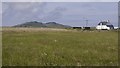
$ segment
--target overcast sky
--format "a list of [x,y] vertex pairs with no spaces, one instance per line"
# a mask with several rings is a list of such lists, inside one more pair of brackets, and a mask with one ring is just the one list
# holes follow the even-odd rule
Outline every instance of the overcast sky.
[[111,23],[115,26],[119,25],[118,24],[118,3],[116,2],[3,2],[2,5],[2,25],[5,26],[11,26],[24,23],[30,21],[37,21],[45,23],[48,22],[55,22],[66,25],[75,26],[85,26],[86,22],[85,20],[88,20],[88,26],[96,26],[100,21],[105,20],[110,20]]
[[118,2],[120,0],[0,0],[3,2]]

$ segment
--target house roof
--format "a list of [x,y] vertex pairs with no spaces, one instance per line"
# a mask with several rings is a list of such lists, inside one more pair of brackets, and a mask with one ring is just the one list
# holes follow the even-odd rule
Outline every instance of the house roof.
[[98,25],[102,24],[103,25],[113,25],[111,23],[106,21],[103,21],[98,24]]

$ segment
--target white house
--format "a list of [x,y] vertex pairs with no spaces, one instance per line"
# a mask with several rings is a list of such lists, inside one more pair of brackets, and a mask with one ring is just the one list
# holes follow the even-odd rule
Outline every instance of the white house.
[[108,21],[101,21],[96,27],[96,29],[101,30],[107,30],[114,29],[114,27],[111,23],[110,25],[109,19]]

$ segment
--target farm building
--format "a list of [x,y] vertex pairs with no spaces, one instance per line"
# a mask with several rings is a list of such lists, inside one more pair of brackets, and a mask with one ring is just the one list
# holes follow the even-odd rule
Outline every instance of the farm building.
[[114,26],[108,21],[110,20],[106,21],[101,21],[96,27],[96,29],[101,30],[109,30],[114,29]]
[[83,27],[84,30],[90,30],[92,28],[90,27]]
[[82,27],[71,27],[74,29],[82,29]]
[[71,27],[74,29],[81,29],[86,30],[90,30],[91,27]]

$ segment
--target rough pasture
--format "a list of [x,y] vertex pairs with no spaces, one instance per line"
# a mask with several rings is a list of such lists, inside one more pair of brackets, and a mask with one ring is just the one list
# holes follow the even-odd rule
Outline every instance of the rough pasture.
[[2,33],[2,55],[3,61],[2,59],[3,66],[9,65],[10,66],[44,66],[49,65],[47,66],[53,65],[51,66],[63,65],[61,66],[67,65],[72,66],[70,65],[78,66],[82,66],[103,65],[109,65],[113,66],[118,65],[118,33],[115,31],[100,31],[102,32],[96,31],[83,31],[85,32],[74,30],[59,29],[39,28],[3,28]]

